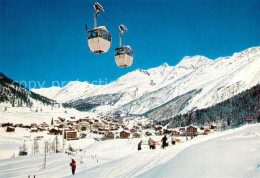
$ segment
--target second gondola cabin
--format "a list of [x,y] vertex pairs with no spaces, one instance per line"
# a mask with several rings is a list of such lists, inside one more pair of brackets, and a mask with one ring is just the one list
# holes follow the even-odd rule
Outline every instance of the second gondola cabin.
[[124,25],[119,25],[119,48],[116,48],[115,51],[115,59],[117,66],[118,66],[122,68],[128,67],[132,65],[134,56],[134,53],[130,46],[122,46],[121,36],[122,36],[127,29]]
[[122,68],[128,67],[132,65],[133,61],[134,53],[130,46],[125,46],[117,48],[115,50],[115,59],[117,66],[121,67]]

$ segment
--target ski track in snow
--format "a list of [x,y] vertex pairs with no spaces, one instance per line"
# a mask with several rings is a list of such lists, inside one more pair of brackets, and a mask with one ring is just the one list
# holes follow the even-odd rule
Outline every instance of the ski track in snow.
[[[39,177],[134,177],[138,176],[145,177],[160,177],[164,175],[155,174],[151,176],[150,172],[158,171],[167,165],[171,165],[171,161],[191,149],[203,145],[207,145],[212,142],[216,143],[224,141],[228,143],[235,139],[239,140],[252,139],[250,143],[253,147],[247,150],[248,153],[255,153],[260,150],[260,147],[253,146],[259,144],[260,131],[255,131],[260,129],[260,124],[255,124],[253,125],[246,125],[236,129],[233,129],[222,132],[216,132],[212,134],[195,137],[194,139],[175,145],[171,145],[165,149],[160,148],[160,145],[157,145],[155,150],[150,150],[145,140],[144,140],[141,151],[137,151],[137,144],[141,139],[124,140],[120,139],[116,140],[104,141],[92,143],[84,148],[85,152],[80,152],[73,156],[61,153],[57,154],[52,153],[47,155],[47,162],[46,169],[43,169],[43,162],[44,154],[39,154],[1,160],[0,161],[0,177],[26,177],[29,175]],[[72,156],[77,162],[77,167],[75,176],[71,176],[71,169],[69,165]],[[251,165],[251,158],[245,168],[248,171],[256,169]],[[81,165],[79,160],[82,156],[85,160]],[[260,164],[260,162],[254,163],[256,167]],[[233,148],[227,148],[235,151],[237,149]],[[185,157],[184,161],[190,158]],[[157,137],[157,142],[160,138],[162,137]],[[239,153],[235,152],[233,153],[239,155]],[[164,176],[169,177],[169,174]],[[251,174],[254,178],[254,174]]]

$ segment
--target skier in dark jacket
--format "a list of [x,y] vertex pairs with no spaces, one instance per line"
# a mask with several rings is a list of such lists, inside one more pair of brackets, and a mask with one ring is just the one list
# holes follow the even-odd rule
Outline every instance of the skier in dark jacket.
[[72,174],[74,175],[75,174],[76,166],[76,162],[73,158],[72,161],[70,164],[70,165],[72,169]]
[[161,139],[162,143],[162,147],[164,150],[164,147],[168,146],[167,141],[167,136],[165,134],[164,137]]
[[138,144],[138,150],[139,152],[142,148],[141,149],[142,139]]

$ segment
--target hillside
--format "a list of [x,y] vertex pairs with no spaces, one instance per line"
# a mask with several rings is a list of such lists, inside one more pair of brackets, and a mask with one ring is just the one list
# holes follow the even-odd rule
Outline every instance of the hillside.
[[22,107],[24,106],[31,107],[35,105],[52,105],[54,101],[46,97],[40,95],[31,91],[30,91],[23,86],[18,83],[7,77],[2,73],[0,73],[0,103],[4,103],[8,105]]

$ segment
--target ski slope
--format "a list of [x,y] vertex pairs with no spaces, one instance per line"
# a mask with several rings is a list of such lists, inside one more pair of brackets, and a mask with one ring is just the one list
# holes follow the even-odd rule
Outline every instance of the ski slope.
[[[171,145],[165,149],[161,149],[159,144],[155,150],[149,150],[147,143],[148,137],[143,138],[142,151],[137,151],[137,144],[141,139],[117,139],[115,140],[88,142],[81,151],[79,151],[73,155],[69,155],[62,153],[55,154],[51,153],[47,155],[47,162],[46,169],[43,169],[43,164],[44,156],[42,153],[23,157],[19,157],[0,160],[0,177],[24,177],[30,175],[36,175],[36,177],[130,177],[190,177],[188,176],[197,177],[259,177],[260,169],[260,124],[246,125],[242,127],[222,132],[216,132],[209,135],[202,135],[187,141],[183,139],[183,142],[176,145]],[[76,175],[71,176],[71,170],[69,165],[71,158],[75,159],[77,163]],[[1,141],[5,138],[1,138],[0,146],[2,150],[6,150],[6,145]],[[152,137],[159,142],[162,137]],[[80,140],[83,142],[88,140]],[[73,145],[73,141],[69,142]]]

